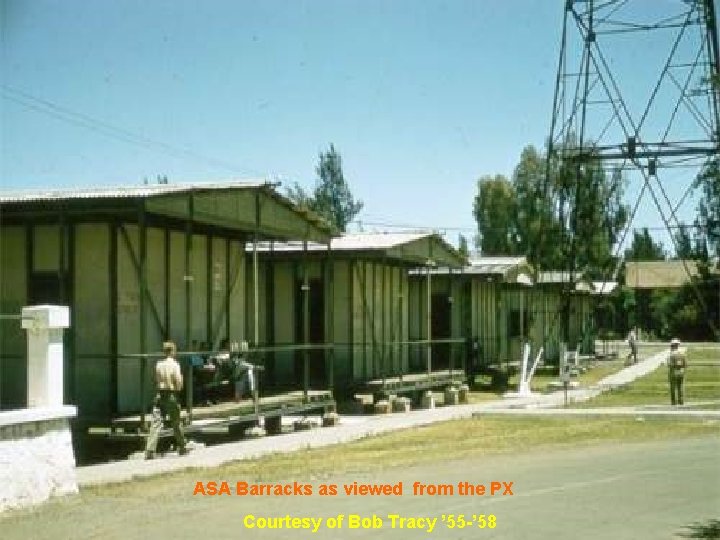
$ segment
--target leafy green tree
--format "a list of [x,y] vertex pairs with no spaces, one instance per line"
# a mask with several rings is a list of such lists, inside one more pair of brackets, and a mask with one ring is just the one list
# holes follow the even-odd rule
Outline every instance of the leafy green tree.
[[676,257],[678,259],[690,259],[694,258],[694,251],[693,242],[687,228],[682,224],[677,230],[674,236]]
[[467,259],[469,256],[469,250],[467,238],[461,233],[458,238],[458,251],[461,255]]
[[581,160],[559,160],[555,155],[550,161],[549,198],[554,210],[553,217],[560,225],[559,245],[563,247],[561,258],[561,268],[573,268],[589,277],[604,278],[614,265],[613,249],[616,245],[628,219],[629,211],[623,200],[625,182],[620,171],[607,173],[600,162],[591,156],[587,156]]
[[[682,260],[693,260],[701,262],[707,262],[708,256],[706,241],[706,236],[702,231],[703,228],[697,220],[694,226],[688,227],[681,223],[674,236],[676,253],[675,258]],[[689,234],[691,230],[696,231],[693,235]]]
[[702,189],[702,196],[698,208],[698,223],[706,238],[708,249],[716,257],[720,257],[720,158],[715,158],[709,162],[699,175],[696,181],[696,185]]
[[475,243],[484,256],[516,254],[518,249],[516,233],[516,206],[515,193],[511,182],[505,177],[501,175],[493,176],[482,176],[477,183],[478,191],[473,204],[473,214],[478,226],[478,236]]
[[306,190],[297,182],[286,189],[286,195],[294,202],[300,206],[310,209],[326,219],[331,224],[341,232],[345,232],[348,225],[363,208],[363,201],[355,200],[345,179],[342,168],[342,159],[332,143],[328,151],[319,153],[319,162],[316,168],[317,180],[312,195],[308,194]]
[[526,254],[531,263],[546,269],[563,269],[562,253],[561,230],[560,223],[553,214],[553,199],[554,187],[550,182],[546,183],[546,158],[532,146],[528,146],[522,151],[519,162],[514,171],[512,180],[517,202],[517,231],[519,251]]
[[650,234],[648,228],[643,228],[639,230],[634,230],[633,237],[630,247],[625,252],[625,261],[645,261],[664,260],[667,256],[661,241],[655,241]]
[[293,185],[286,187],[286,196],[297,205],[303,208],[310,210],[313,208],[314,202],[311,195],[296,181]]
[[328,151],[319,155],[319,163],[316,170],[318,178],[314,193],[314,211],[325,217],[342,232],[346,231],[348,225],[361,210],[363,206],[362,201],[356,201],[353,196],[343,174],[341,156],[335,149],[332,143]]
[[484,254],[525,254],[538,269],[571,269],[596,277],[602,277],[614,264],[613,249],[628,218],[628,209],[622,200],[625,184],[619,173],[607,174],[596,159],[588,158],[581,164],[571,161],[550,160],[533,146],[528,146],[522,152],[510,182],[499,174],[494,177],[484,176],[478,183],[478,192],[473,205],[473,214],[478,224],[480,246]]
[[[667,321],[663,322],[662,309],[669,302],[665,294],[655,294],[649,289],[628,289],[626,300],[627,316],[631,326],[639,326],[645,329],[660,329],[668,325]],[[665,260],[666,252],[661,242],[654,239],[647,228],[633,230],[633,236],[630,246],[625,250],[624,257],[626,262],[651,261]],[[619,277],[620,281],[625,282],[624,271]],[[633,284],[627,284],[630,288]]]

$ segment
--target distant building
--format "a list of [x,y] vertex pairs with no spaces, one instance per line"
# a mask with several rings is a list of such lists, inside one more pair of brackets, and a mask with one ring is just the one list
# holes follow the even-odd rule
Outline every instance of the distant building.
[[625,285],[632,289],[664,289],[679,288],[690,282],[692,278],[699,275],[698,264],[695,260],[672,260],[668,261],[641,261],[625,262]]
[[[349,233],[332,239],[329,246],[316,243],[288,242],[263,243],[259,247],[261,267],[260,278],[262,294],[258,304],[262,314],[261,341],[275,347],[306,343],[314,347],[309,353],[308,375],[311,384],[328,381],[345,388],[376,378],[406,374],[425,365],[422,356],[428,345],[409,343],[420,338],[418,326],[425,328],[428,297],[413,286],[407,270],[425,264],[455,267],[457,273],[464,262],[462,256],[438,235],[430,232],[396,233]],[[274,351],[267,360],[267,381],[282,386],[303,379],[304,350]],[[446,355],[435,355],[432,369],[448,367]],[[322,349],[315,346],[331,342],[335,347]],[[334,371],[330,377],[329,369],[332,364]]]

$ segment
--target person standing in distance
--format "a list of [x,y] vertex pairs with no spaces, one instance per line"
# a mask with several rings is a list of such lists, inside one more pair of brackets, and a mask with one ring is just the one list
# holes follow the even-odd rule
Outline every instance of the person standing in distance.
[[667,362],[671,402],[672,405],[683,405],[683,387],[685,370],[687,363],[684,350],[680,349],[680,342],[677,338],[673,338],[670,343],[670,353]]
[[635,330],[632,327],[628,335],[627,340],[630,350],[626,363],[628,365],[637,363],[638,360],[637,355],[637,338]]
[[176,393],[181,391],[183,387],[183,379],[179,363],[175,359],[176,347],[174,342],[166,342],[162,345],[165,358],[157,363],[155,369],[155,378],[157,393],[153,402],[152,422],[147,442],[145,456],[147,460],[155,457],[159,433],[163,425],[163,417],[169,417],[174,434],[179,455],[187,454],[187,450],[180,417],[180,409]]

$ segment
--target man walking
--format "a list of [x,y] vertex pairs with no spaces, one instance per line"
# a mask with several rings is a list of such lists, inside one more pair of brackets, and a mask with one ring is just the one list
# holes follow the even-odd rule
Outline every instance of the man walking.
[[671,405],[683,405],[683,386],[685,369],[687,366],[685,352],[680,349],[680,341],[676,338],[672,338],[670,345],[670,353],[667,361],[669,385],[670,385]]
[[180,455],[185,455],[187,451],[180,416],[180,409],[176,394],[183,389],[183,379],[180,366],[175,358],[177,348],[173,342],[164,342],[163,347],[165,358],[157,363],[155,369],[155,377],[157,393],[153,405],[152,422],[147,442],[145,456],[147,460],[155,457],[159,433],[163,425],[163,418],[168,416],[174,433],[177,448]]

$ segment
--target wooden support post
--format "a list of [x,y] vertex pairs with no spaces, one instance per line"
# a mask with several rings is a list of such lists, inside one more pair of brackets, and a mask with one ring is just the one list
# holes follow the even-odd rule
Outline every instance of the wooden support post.
[[431,304],[432,302],[431,279],[431,266],[430,261],[428,261],[427,268],[427,283],[426,281],[427,288],[426,303],[427,301],[426,320],[427,352],[427,373],[430,378],[432,371],[432,338],[431,334],[432,324],[432,308]]
[[[452,268],[448,267],[448,288],[446,301],[449,304],[450,330],[451,337],[453,337],[453,304],[454,300],[453,295],[453,277]],[[450,373],[451,382],[454,382],[454,363],[453,359],[454,357],[454,343],[450,342],[447,346],[448,356],[448,362]]]
[[118,362],[118,239],[119,229],[117,221],[113,220],[109,226],[109,231],[110,237],[108,257],[110,288],[110,350],[111,354],[110,393],[110,412],[113,417],[118,413],[118,371],[119,367]]
[[166,225],[164,229],[164,267],[163,271],[164,277],[164,327],[163,340],[168,341],[170,338],[171,318],[170,295],[170,249],[171,237],[169,227]]
[[[192,289],[193,279],[191,266],[192,262],[193,229],[194,209],[194,199],[192,191],[188,195],[187,206],[188,204],[188,216],[185,225],[185,251],[184,264],[185,268],[184,272],[185,294],[185,347],[190,349],[192,341]],[[188,422],[192,423],[192,398],[186,403]]]
[[[400,284],[398,298],[398,304],[399,340],[400,344],[398,348],[399,358],[399,378],[402,383],[405,366],[403,366],[406,343],[405,328],[403,324],[403,308],[404,298],[402,286],[403,281],[401,272],[400,277]],[[406,293],[409,297],[409,284]],[[409,303],[409,298],[408,299],[408,305]]]
[[226,237],[225,242],[225,292],[224,304],[225,318],[225,333],[228,339],[231,340],[231,322],[230,318],[231,306],[231,290],[232,290],[230,265],[231,261],[231,248],[232,240]]
[[258,263],[257,240],[257,235],[254,235],[253,240],[253,304],[254,310],[253,317],[254,315],[253,326],[253,342],[255,347],[259,347],[259,274]]
[[256,191],[255,198],[255,230],[253,236],[253,305],[254,303],[253,339],[255,347],[259,347],[259,280],[258,257],[257,245],[260,226],[261,224],[261,212],[260,193]]
[[335,356],[334,329],[335,325],[334,312],[334,263],[332,255],[331,242],[328,240],[327,248],[326,267],[326,277],[328,285],[326,289],[327,293],[326,299],[327,305],[326,313],[329,319],[324,323],[327,330],[325,342],[330,344],[330,348],[324,351],[326,362],[328,386],[332,397],[334,393],[334,368]]
[[[146,220],[144,202],[140,202],[139,215],[138,214],[139,230],[140,257],[139,296],[140,351],[143,355],[147,352],[146,319],[147,270],[147,253]],[[140,379],[140,391],[141,425],[144,426],[145,422],[147,383],[147,363],[144,355],[141,362]]]
[[206,304],[205,329],[206,339],[209,344],[214,345],[216,336],[213,333],[213,326],[212,322],[213,308],[214,269],[213,260],[213,238],[212,234],[205,234],[205,260],[206,264],[205,279],[205,298]]
[[386,369],[388,345],[386,337],[386,310],[387,308],[385,304],[386,298],[386,283],[387,279],[386,274],[387,260],[383,259],[382,264],[381,281],[382,279],[381,290],[381,297],[382,299],[380,304],[381,314],[380,320],[381,322],[381,336],[380,357],[381,367],[380,365],[383,383],[383,387],[385,387],[387,374],[386,376],[387,367]]
[[389,361],[391,369],[391,375],[395,375],[396,344],[398,340],[396,335],[395,306],[395,268],[390,265],[389,304],[387,308],[390,328],[389,330],[390,336],[389,355]]
[[310,288],[308,279],[307,256],[307,241],[303,241],[303,257],[302,266],[303,280],[302,285],[303,317],[303,343],[305,347],[303,350],[303,394],[304,402],[307,403],[309,394],[309,351],[308,347],[309,343],[309,298]]

